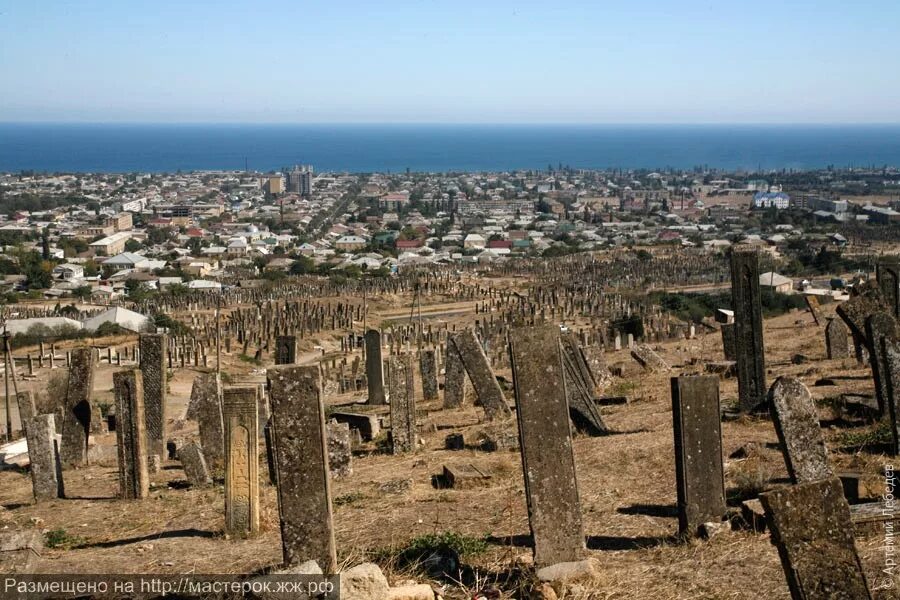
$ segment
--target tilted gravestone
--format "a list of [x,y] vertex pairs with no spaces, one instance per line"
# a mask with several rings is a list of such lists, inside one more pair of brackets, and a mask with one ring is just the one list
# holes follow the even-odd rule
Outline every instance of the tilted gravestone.
[[117,425],[116,429],[119,491],[120,497],[124,499],[143,499],[149,495],[148,453],[146,446],[146,432],[144,420],[144,399],[141,371],[134,369],[113,373],[113,379],[116,403],[116,411]]
[[849,328],[853,338],[858,361],[862,364],[864,357],[863,350],[870,350],[870,344],[866,334],[865,321],[871,315],[886,308],[884,300],[880,290],[870,281],[857,286],[854,290],[855,296],[837,306],[836,312]]
[[641,344],[631,349],[631,355],[643,368],[651,372],[669,371],[669,365],[651,348],[646,344]]
[[296,336],[277,336],[275,342],[275,365],[295,364],[297,360],[297,340]]
[[720,522],[726,511],[718,380],[718,376],[682,376],[671,378],[671,388],[674,430],[679,529],[681,535],[698,536],[700,526],[707,522]]
[[769,390],[769,397],[773,410],[773,419],[789,475],[793,483],[803,483],[825,479],[834,475],[828,463],[826,448],[819,424],[818,411],[808,390],[799,379],[792,377],[779,377]]
[[499,384],[496,379],[486,355],[474,332],[470,329],[466,329],[453,336],[453,345],[458,352],[467,374],[484,409],[488,420],[501,416],[508,416],[510,412]]
[[888,386],[887,402],[891,425],[891,455],[896,456],[900,453],[900,341],[884,338],[882,342],[886,368],[886,378]]
[[804,296],[807,307],[814,320],[815,323],[818,327],[821,323],[821,314],[820,305],[817,297],[808,294]]
[[255,386],[226,388],[224,392],[223,413],[225,428],[225,508],[226,512],[225,529],[230,534],[240,536],[254,534],[259,531],[258,446],[258,390]]
[[737,364],[739,400],[741,410],[748,412],[753,410],[766,401],[766,394],[763,333],[759,279],[759,255],[755,249],[736,247],[731,251],[731,291],[735,322],[735,359]]
[[191,396],[191,403],[196,403],[196,418],[199,428],[200,443],[208,466],[213,469],[221,469],[224,463],[224,427],[222,407],[222,390],[220,376],[216,373],[201,373],[196,376],[192,385]]
[[900,319],[900,257],[897,256],[881,257],[876,263],[876,279],[887,306],[891,313],[896,319]]
[[48,500],[64,497],[64,486],[58,446],[56,438],[55,416],[51,414],[33,416],[23,422],[27,440],[34,497],[36,501]]
[[826,346],[826,354],[828,359],[839,359],[850,357],[849,348],[849,341],[847,329],[840,319],[831,318],[825,328]]
[[790,592],[793,600],[865,600],[871,598],[864,572],[855,548],[854,532],[849,505],[844,497],[842,484],[836,477],[786,487],[762,494],[760,498],[771,533],[771,540],[777,547]]
[[212,481],[203,450],[202,448],[195,443],[190,443],[178,450],[178,458],[182,465],[187,481],[193,486],[198,487],[210,484]]
[[267,370],[267,376],[272,402],[273,437],[277,474],[280,518],[284,561],[289,567],[314,559],[328,574],[336,571],[336,556],[333,525],[331,491],[325,421],[319,370],[317,366],[283,366]]
[[388,362],[390,371],[390,409],[392,450],[394,454],[415,452],[418,438],[416,423],[415,399],[413,383],[412,358],[410,354],[402,357],[391,357]]
[[425,350],[420,353],[420,372],[421,376],[424,401],[432,401],[438,399],[437,367],[435,353],[433,350]]
[[16,399],[20,422],[24,426],[27,420],[37,415],[37,413],[33,393],[30,391],[21,391],[16,394]]
[[365,369],[368,388],[367,403],[380,405],[385,404],[387,400],[384,391],[384,371],[382,355],[382,347],[381,334],[378,330],[370,329],[365,334],[365,348],[366,354]]
[[895,318],[887,312],[879,311],[869,316],[865,322],[867,340],[869,341],[870,364],[872,372],[880,415],[885,415],[888,398],[888,387],[887,366],[885,362],[883,339],[896,340],[900,335],[900,329]]
[[164,363],[166,352],[166,334],[141,334],[139,339],[140,351],[140,368],[143,378],[145,419],[147,440],[147,454],[165,457],[166,395],[166,372]]
[[92,411],[90,400],[93,386],[93,351],[89,348],[79,348],[71,351],[71,360],[69,371],[62,426],[61,461],[64,466],[80,466],[87,463],[87,451]]
[[444,357],[445,366],[443,408],[448,409],[456,408],[462,405],[465,398],[466,372],[460,356],[453,343],[452,338],[448,337]]
[[723,354],[726,361],[732,361],[736,360],[736,350],[735,327],[734,323],[721,324],[721,332],[723,347]]
[[560,335],[560,346],[566,384],[567,401],[571,419],[577,430],[595,436],[609,433],[594,402],[593,392],[597,387],[587,363],[574,335],[570,333]]
[[510,354],[518,415],[518,424],[529,518],[534,547],[534,563],[540,568],[560,563],[577,561],[583,558],[585,545],[565,390],[566,385],[558,338],[558,327],[546,326],[513,329],[510,333]]

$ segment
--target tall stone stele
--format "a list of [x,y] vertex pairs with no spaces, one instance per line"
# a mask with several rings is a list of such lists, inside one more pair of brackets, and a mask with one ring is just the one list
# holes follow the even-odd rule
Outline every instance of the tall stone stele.
[[732,250],[730,258],[732,303],[734,314],[735,359],[737,364],[739,401],[741,410],[747,412],[752,411],[765,402],[767,393],[765,375],[763,332],[759,278],[759,257],[757,249],[737,246]]
[[415,395],[413,384],[414,379],[411,354],[400,357],[393,357],[389,358],[390,386],[390,408],[392,451],[396,454],[412,452],[416,450],[418,439],[416,423]]
[[34,497],[37,502],[64,497],[64,486],[58,446],[56,438],[55,416],[51,413],[28,418],[23,424],[26,432]]
[[254,386],[225,388],[224,393],[223,411],[225,427],[225,508],[226,512],[225,527],[227,533],[238,536],[246,536],[255,534],[259,531],[258,430],[258,388]]
[[382,357],[382,347],[381,334],[378,330],[370,329],[365,332],[365,345],[366,359],[365,366],[368,389],[367,398],[367,403],[372,404],[381,405],[386,403],[386,398],[384,388],[384,371]]
[[272,439],[274,447],[274,464],[276,469],[283,554],[285,565],[290,567],[314,559],[327,573],[334,573],[337,567],[333,525],[327,437],[319,371],[318,366],[302,366],[286,365],[267,370],[272,410]]
[[71,351],[71,360],[68,374],[66,395],[64,401],[61,451],[61,461],[64,466],[80,466],[87,463],[87,449],[92,416],[91,397],[93,385],[93,351],[89,348],[78,348]]
[[148,456],[146,449],[146,430],[144,420],[144,405],[142,375],[136,368],[112,374],[116,404],[116,430],[120,496],[124,499],[142,499],[147,497],[149,493]]
[[166,334],[154,334],[141,334],[139,339],[140,349],[140,368],[143,380],[144,396],[145,421],[147,440],[147,455],[157,455],[165,458],[166,390],[166,371],[165,367],[166,343]]

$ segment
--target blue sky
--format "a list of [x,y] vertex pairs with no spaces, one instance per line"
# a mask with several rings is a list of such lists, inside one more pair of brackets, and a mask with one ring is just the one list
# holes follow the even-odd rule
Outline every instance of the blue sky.
[[125,0],[54,2],[38,0],[0,0],[0,121],[260,122],[721,123],[900,122],[900,79],[894,63],[900,55],[900,2],[893,0],[836,1],[650,0],[574,2],[485,0],[352,1],[332,0],[178,2]]

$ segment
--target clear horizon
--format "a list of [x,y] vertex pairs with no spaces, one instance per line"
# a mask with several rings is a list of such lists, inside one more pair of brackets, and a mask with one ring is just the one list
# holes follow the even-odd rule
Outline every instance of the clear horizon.
[[531,1],[401,1],[379,4],[348,0],[334,2],[273,0],[251,5],[229,1],[185,3],[171,1],[115,3],[87,0],[75,4],[51,0],[30,3],[0,2],[0,78],[8,84],[0,100],[0,123],[266,124],[709,125],[871,125],[900,123],[900,79],[885,71],[885,57],[900,55],[900,40],[893,31],[900,18],[900,2],[865,0],[850,8],[836,0],[784,4],[775,0],[718,4],[697,1],[652,0],[609,7],[581,0],[555,6]]

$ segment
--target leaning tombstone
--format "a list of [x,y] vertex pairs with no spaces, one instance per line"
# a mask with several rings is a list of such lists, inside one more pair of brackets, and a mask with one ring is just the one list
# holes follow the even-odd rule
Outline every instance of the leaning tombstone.
[[888,392],[887,403],[891,426],[891,444],[890,451],[892,456],[900,455],[900,341],[883,338],[882,343],[887,373],[886,378],[888,386]]
[[870,363],[880,415],[884,415],[886,411],[888,387],[887,367],[885,363],[883,339],[896,340],[900,335],[900,329],[895,318],[885,311],[878,311],[868,317],[865,322],[866,334],[869,344]]
[[183,469],[187,480],[191,486],[198,487],[210,484],[213,481],[210,475],[202,448],[195,443],[190,443],[178,450],[178,458],[182,464]]
[[871,598],[865,575],[856,550],[850,509],[844,496],[841,481],[835,477],[781,488],[761,495],[760,500],[764,508],[772,542],[777,547],[790,592],[793,600],[865,600]]
[[810,393],[798,378],[791,377],[779,377],[769,390],[769,400],[773,409],[773,419],[789,475],[793,483],[804,483],[828,478],[834,475],[828,463],[826,449],[819,423],[818,413]]
[[146,448],[146,433],[144,419],[144,398],[141,372],[136,369],[113,373],[116,404],[117,425],[116,429],[118,464],[118,474],[120,497],[124,499],[142,499],[147,497],[149,492],[148,456]]
[[534,546],[534,562],[539,569],[560,563],[580,561],[584,558],[585,544],[577,485],[563,369],[558,338],[559,332],[554,325],[513,329],[510,333],[510,354],[518,417],[518,423],[530,527]]
[[21,391],[16,394],[17,408],[18,408],[20,423],[24,426],[25,422],[37,414],[34,397],[32,391]]
[[226,532],[232,535],[244,536],[257,533],[259,529],[258,449],[258,391],[255,386],[225,388],[224,393],[223,411],[225,427],[225,505],[226,515],[225,524]]
[[71,351],[71,363],[69,369],[67,389],[64,408],[62,428],[61,461],[64,466],[80,466],[86,464],[89,433],[92,412],[90,399],[93,385],[93,351],[89,348],[79,348]]
[[471,329],[466,329],[453,336],[453,344],[458,352],[467,374],[484,409],[487,419],[491,420],[499,416],[508,416],[511,411],[507,405],[502,391],[485,353],[474,333]]
[[208,466],[215,470],[221,470],[224,459],[224,429],[222,407],[222,391],[220,375],[214,373],[203,373],[196,376],[192,385],[191,402],[196,404],[196,418],[198,423],[200,442]]
[[718,378],[717,376],[683,376],[671,378],[671,389],[673,416],[679,525],[680,534],[686,536],[697,536],[703,523],[721,521],[726,511]]
[[34,498],[37,502],[64,497],[64,487],[58,445],[56,438],[55,417],[52,413],[29,418],[24,424],[27,441]]
[[819,303],[818,298],[812,295],[806,294],[804,297],[807,307],[817,327],[821,324],[821,312]]
[[331,489],[324,405],[322,399],[320,374],[317,366],[283,366],[267,370],[267,376],[272,402],[272,423],[283,552],[284,561],[287,566],[298,565],[313,559],[328,573],[334,573],[337,567],[332,512]]

